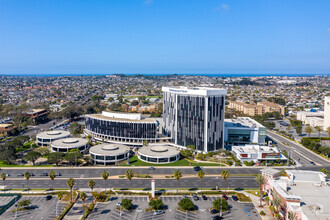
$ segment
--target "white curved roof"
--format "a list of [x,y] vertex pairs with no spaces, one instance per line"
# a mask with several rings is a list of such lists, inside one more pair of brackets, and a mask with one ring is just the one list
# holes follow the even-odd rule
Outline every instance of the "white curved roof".
[[59,148],[75,148],[87,145],[88,141],[87,139],[81,138],[66,138],[62,139],[56,140],[51,143],[51,146]]
[[37,135],[36,137],[38,138],[47,139],[55,139],[64,138],[70,136],[70,132],[69,131],[57,130],[52,130],[50,131],[45,131],[38,134]]
[[144,146],[138,150],[139,153],[145,156],[156,157],[160,158],[163,157],[169,157],[178,155],[180,152],[179,150],[174,147],[166,145],[147,145],[149,146]]
[[100,145],[96,145],[90,148],[89,152],[92,154],[100,155],[105,156],[113,156],[122,154],[127,153],[130,149],[131,148],[127,146],[122,144],[98,144]]

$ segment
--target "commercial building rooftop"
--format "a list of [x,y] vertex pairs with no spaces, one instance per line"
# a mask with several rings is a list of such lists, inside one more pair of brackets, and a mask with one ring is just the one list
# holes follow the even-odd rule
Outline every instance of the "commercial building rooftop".
[[140,153],[147,156],[158,157],[170,157],[179,154],[180,152],[179,150],[172,146],[164,145],[147,145],[149,146],[145,146],[139,149],[139,153]]
[[225,119],[225,126],[228,127],[242,127],[259,128],[266,128],[263,125],[253,119],[249,117],[239,117],[235,119]]
[[205,96],[220,95],[226,95],[228,90],[220,88],[202,87],[190,87],[178,86],[174,86],[172,87],[164,87],[163,86],[162,91],[167,92],[180,94],[199,95]]
[[106,120],[111,121],[131,122],[142,122],[157,123],[157,122],[154,118],[150,118],[147,116],[141,114],[131,113],[123,113],[109,112],[103,111],[102,114],[89,114],[86,116],[93,118]]
[[37,138],[48,139],[55,139],[67,137],[71,134],[70,133],[69,131],[59,130],[53,130],[49,131],[45,131],[38,134],[37,133]]
[[88,141],[87,139],[81,138],[63,138],[65,139],[60,139],[53,141],[51,145],[56,147],[59,148],[75,148],[87,145]]
[[127,152],[130,150],[130,147],[127,146],[122,144],[98,144],[100,145],[96,145],[90,148],[90,153],[98,155],[107,156],[113,156],[126,153]]

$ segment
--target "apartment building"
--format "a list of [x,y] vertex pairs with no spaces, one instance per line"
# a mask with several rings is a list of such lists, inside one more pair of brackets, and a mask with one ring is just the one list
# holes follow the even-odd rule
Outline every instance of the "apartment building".
[[248,104],[241,102],[231,101],[229,104],[229,108],[237,110],[242,112],[245,114],[250,116],[261,115],[268,112],[278,112],[282,115],[286,114],[285,113],[285,107],[278,104],[267,101],[258,102],[256,105],[252,104]]

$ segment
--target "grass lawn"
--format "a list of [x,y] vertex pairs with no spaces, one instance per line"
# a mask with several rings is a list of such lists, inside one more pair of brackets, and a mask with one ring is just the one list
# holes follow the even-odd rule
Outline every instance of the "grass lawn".
[[189,162],[190,163],[191,163],[191,166],[223,166],[225,165],[214,163],[202,163],[194,162],[190,162],[186,159],[182,159],[172,163],[164,164],[160,164],[148,163],[140,160],[137,156],[134,156],[129,159],[130,163],[130,165],[124,164],[121,166],[190,166]]
[[4,161],[0,161],[0,167],[55,167],[52,165],[33,165],[35,166],[31,165],[12,165],[4,164]]

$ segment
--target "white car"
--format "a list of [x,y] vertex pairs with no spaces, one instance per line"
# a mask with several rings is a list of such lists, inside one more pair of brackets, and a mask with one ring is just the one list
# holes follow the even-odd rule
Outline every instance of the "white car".
[[163,214],[166,212],[162,210],[156,210],[158,211],[154,211],[154,215],[158,215]]
[[121,207],[121,202],[119,202],[115,205],[118,207]]

